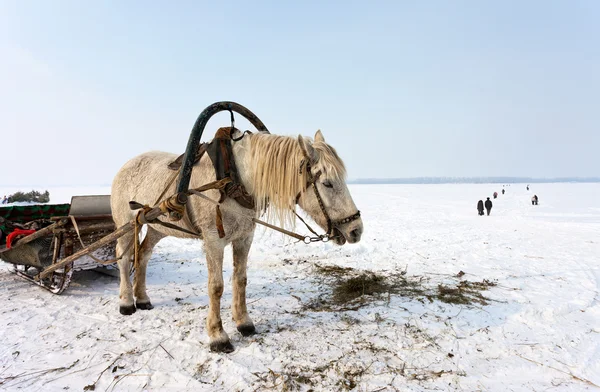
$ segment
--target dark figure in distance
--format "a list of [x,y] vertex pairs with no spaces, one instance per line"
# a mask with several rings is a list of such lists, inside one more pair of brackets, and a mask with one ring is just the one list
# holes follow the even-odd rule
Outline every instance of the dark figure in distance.
[[505,193],[505,189],[502,189],[502,193],[504,196]]
[[495,200],[497,198],[498,194],[497,192],[494,192],[493,196]]
[[527,192],[529,189],[529,185],[527,185]]
[[477,207],[478,213],[481,216],[485,215],[484,214],[484,204],[482,200],[479,200],[477,204]]
[[492,208],[492,202],[489,197],[488,197],[485,203],[485,207],[487,211],[487,215],[489,216]]
[[531,200],[532,201],[532,205],[538,205],[538,199],[537,195],[534,195]]

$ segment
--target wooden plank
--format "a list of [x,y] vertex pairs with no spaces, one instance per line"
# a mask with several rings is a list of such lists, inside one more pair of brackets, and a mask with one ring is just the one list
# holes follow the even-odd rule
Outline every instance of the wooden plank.
[[106,222],[98,224],[82,224],[78,221],[79,230],[81,234],[102,231],[114,231],[115,229],[115,225],[112,221],[110,222]]
[[[75,216],[78,222],[84,222],[90,220],[111,220],[112,222],[112,215],[108,214],[104,214],[106,215],[102,215],[80,216]],[[67,216],[54,216],[56,217],[52,217],[49,219],[55,221],[53,220],[69,219],[69,217]]]

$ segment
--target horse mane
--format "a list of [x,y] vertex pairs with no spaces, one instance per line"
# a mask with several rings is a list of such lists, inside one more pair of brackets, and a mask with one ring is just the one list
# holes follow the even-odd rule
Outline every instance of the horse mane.
[[[250,166],[253,174],[250,187],[256,201],[257,211],[267,211],[267,220],[275,220],[285,226],[294,226],[296,217],[294,213],[297,195],[305,191],[309,179],[302,163],[305,157],[297,138],[270,134],[253,134],[250,140]],[[321,179],[327,178],[332,181],[345,181],[346,171],[344,164],[333,147],[322,141],[311,142],[316,154],[315,161],[311,163],[313,174],[320,170],[322,174]]]

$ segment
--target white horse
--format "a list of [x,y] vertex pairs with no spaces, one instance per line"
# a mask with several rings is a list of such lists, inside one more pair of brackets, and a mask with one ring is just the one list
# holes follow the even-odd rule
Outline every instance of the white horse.
[[[223,329],[220,312],[220,302],[223,291],[222,265],[225,246],[231,243],[233,252],[233,286],[232,315],[239,332],[246,337],[256,332],[246,307],[247,259],[256,226],[251,219],[266,210],[268,217],[284,224],[293,223],[295,219],[294,209],[297,203],[319,226],[325,229],[330,226],[333,241],[339,245],[359,242],[363,229],[362,221],[345,182],[346,171],[343,163],[333,148],[327,144],[321,132],[317,131],[313,141],[301,136],[297,138],[260,133],[247,135],[241,141],[233,142],[233,153],[241,182],[256,202],[256,210],[243,208],[234,200],[227,198],[222,205],[222,217],[225,237],[220,239],[216,226],[215,205],[199,197],[191,195],[188,201],[189,220],[194,228],[200,230],[207,258],[209,303],[207,326],[211,351],[232,352],[233,348],[228,335]],[[153,206],[174,173],[166,167],[177,155],[164,152],[148,152],[131,159],[120,170],[113,180],[111,202],[113,218],[118,228],[132,220],[136,215],[129,207],[129,200]],[[164,236],[175,236],[181,238],[199,238],[159,225],[149,225],[146,235],[139,248],[139,267],[134,271],[133,286],[129,274],[133,253],[131,246],[133,232],[118,239],[117,250],[120,273],[120,313],[128,316],[138,309],[153,309],[146,291],[146,268],[154,247]],[[215,181],[215,171],[208,155],[204,154],[201,160],[195,164],[190,181],[190,189]],[[217,201],[220,195],[218,189],[204,194]],[[174,183],[164,195],[176,194]],[[190,229],[180,221],[177,225]]]

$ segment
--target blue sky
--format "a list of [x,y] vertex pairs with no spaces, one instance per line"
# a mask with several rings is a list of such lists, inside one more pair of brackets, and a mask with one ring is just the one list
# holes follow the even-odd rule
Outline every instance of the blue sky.
[[[273,133],[312,136],[318,128],[346,161],[350,178],[370,178],[432,176],[522,176],[543,177],[600,175],[599,133],[600,97],[600,1],[488,1],[264,2],[47,1],[0,1],[0,130],[2,137],[0,185],[108,184],[126,160],[149,149],[182,153],[196,117],[209,103],[231,99],[253,110]],[[210,121],[206,135],[229,121],[223,113]]]

